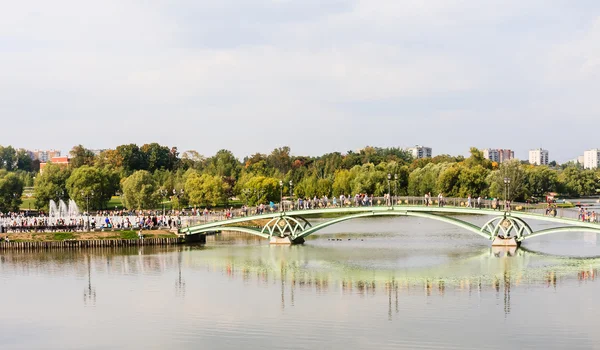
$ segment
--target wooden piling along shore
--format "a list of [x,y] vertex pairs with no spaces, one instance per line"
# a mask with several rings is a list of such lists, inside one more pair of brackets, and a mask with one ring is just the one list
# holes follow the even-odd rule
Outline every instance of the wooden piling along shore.
[[167,246],[187,243],[185,238],[175,237],[177,238],[158,238],[136,239],[116,239],[94,240],[75,240],[53,241],[39,241],[17,242],[0,242],[0,250],[38,250],[60,248],[85,248],[108,247],[121,247],[144,246]]

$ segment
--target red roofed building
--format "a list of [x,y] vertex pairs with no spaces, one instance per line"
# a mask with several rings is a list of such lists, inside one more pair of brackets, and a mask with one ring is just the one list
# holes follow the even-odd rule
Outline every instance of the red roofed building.
[[70,163],[70,159],[66,156],[59,156],[57,157],[52,157],[48,163],[44,162],[45,163],[40,163],[40,173],[42,173],[45,166],[49,163],[56,164],[60,166],[67,167],[68,167]]

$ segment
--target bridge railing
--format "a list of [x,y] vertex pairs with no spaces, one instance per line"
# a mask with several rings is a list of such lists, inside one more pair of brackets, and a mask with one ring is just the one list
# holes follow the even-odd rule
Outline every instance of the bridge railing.
[[407,196],[377,197],[355,197],[343,198],[343,201],[338,198],[325,198],[305,200],[285,201],[281,204],[263,205],[216,212],[211,212],[197,216],[190,217],[186,220],[187,227],[215,221],[221,221],[237,217],[243,217],[287,211],[322,209],[348,207],[365,207],[372,206],[379,207],[425,206],[469,208],[494,210],[498,212],[511,211],[516,211],[574,219],[580,219],[577,210],[560,208],[547,212],[547,203],[536,204],[515,202],[506,203],[502,200],[495,200],[471,198],[448,198]]

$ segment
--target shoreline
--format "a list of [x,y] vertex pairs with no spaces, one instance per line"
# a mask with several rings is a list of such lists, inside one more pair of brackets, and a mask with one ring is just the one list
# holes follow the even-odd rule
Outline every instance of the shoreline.
[[[137,230],[105,230],[104,231],[60,232],[13,232],[0,234],[1,242],[6,243],[3,238],[8,237],[10,241],[9,243],[13,242],[17,243],[24,242],[52,242],[75,241],[108,240],[135,240],[139,239]],[[142,232],[144,239],[178,238],[178,235],[169,230],[143,230]]]

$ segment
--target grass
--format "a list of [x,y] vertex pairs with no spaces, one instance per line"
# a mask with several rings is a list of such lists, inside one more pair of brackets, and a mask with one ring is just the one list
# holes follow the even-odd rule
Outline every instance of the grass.
[[[35,242],[50,241],[79,240],[104,240],[127,239],[138,239],[138,231],[134,230],[127,230],[125,231],[107,231],[85,232],[55,232],[10,233],[7,235],[15,242],[26,242],[37,241]],[[143,234],[145,238],[175,238],[176,235],[163,230],[144,230]]]
[[52,240],[57,241],[68,240],[75,239],[75,234],[71,232],[58,232],[53,234]]
[[35,210],[35,198],[33,197],[23,197],[22,199],[22,203],[20,207],[21,210]]

